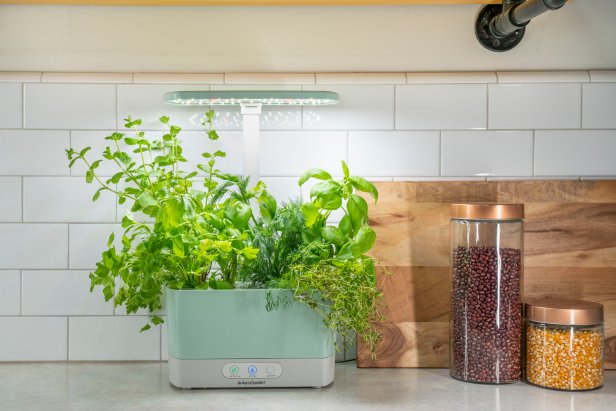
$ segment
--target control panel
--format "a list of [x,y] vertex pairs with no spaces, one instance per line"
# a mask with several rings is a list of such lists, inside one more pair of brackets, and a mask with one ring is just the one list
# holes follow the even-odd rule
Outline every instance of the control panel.
[[222,366],[222,373],[226,379],[248,379],[252,378],[257,379],[271,379],[280,377],[282,374],[282,366],[277,363],[258,363],[260,362],[242,363],[237,362],[233,363],[227,363]]

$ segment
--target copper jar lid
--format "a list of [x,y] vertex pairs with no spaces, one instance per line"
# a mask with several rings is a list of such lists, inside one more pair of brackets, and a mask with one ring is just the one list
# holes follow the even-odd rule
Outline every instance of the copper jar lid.
[[604,320],[604,314],[603,305],[599,303],[579,300],[572,300],[552,298],[544,298],[532,299],[525,302],[525,316],[527,320],[543,323],[567,325],[590,325],[602,323]]
[[450,204],[451,219],[487,220],[518,220],[524,218],[524,204],[501,204],[479,203],[470,203],[466,204]]

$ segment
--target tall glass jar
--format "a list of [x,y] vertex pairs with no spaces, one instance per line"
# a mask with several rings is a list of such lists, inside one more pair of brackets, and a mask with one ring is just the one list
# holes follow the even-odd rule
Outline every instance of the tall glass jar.
[[522,376],[521,357],[522,328],[523,324],[521,295],[523,271],[523,226],[524,204],[452,204],[451,209],[450,238],[451,258],[450,343],[450,375],[454,378],[468,382],[502,384],[520,381]]
[[525,380],[529,383],[542,387],[570,391],[592,390],[603,386],[604,376],[604,318],[603,305],[595,302],[549,298],[541,298],[525,301],[525,316],[526,320],[525,335]]

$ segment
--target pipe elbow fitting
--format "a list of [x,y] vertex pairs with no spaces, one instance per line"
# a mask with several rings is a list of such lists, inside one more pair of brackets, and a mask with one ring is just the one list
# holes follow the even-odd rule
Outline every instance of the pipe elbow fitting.
[[543,0],[543,3],[547,8],[551,10],[555,10],[560,8],[563,7],[567,0]]

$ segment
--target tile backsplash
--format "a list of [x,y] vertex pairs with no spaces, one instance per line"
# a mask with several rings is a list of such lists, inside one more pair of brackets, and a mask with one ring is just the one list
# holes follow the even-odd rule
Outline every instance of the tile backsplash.
[[[0,307],[0,361],[79,360],[166,360],[166,336],[163,326],[140,334],[138,330],[147,320],[142,316],[128,316],[104,300],[99,290],[90,295],[87,274],[94,267],[111,231],[119,232],[124,207],[115,205],[115,197],[104,194],[97,203],[90,202],[95,189],[84,181],[85,168],[78,166],[69,171],[63,149],[90,146],[99,154],[106,144],[102,137],[122,128],[124,117],[143,118],[144,130],[155,136],[161,132],[159,117],[165,113],[184,129],[185,152],[191,165],[196,163],[202,150],[223,149],[229,154],[220,165],[230,173],[243,173],[241,119],[238,108],[218,109],[216,121],[222,138],[213,144],[199,131],[203,108],[164,106],[161,95],[171,90],[238,89],[281,89],[328,90],[340,93],[340,105],[327,107],[266,108],[261,118],[260,173],[273,194],[281,200],[309,193],[296,185],[299,175],[309,167],[322,167],[338,175],[340,159],[348,162],[352,172],[378,181],[573,178],[616,178],[616,70],[606,71],[439,73],[225,73],[191,74],[123,73],[0,73]],[[114,169],[102,166],[100,172],[110,176]]]

